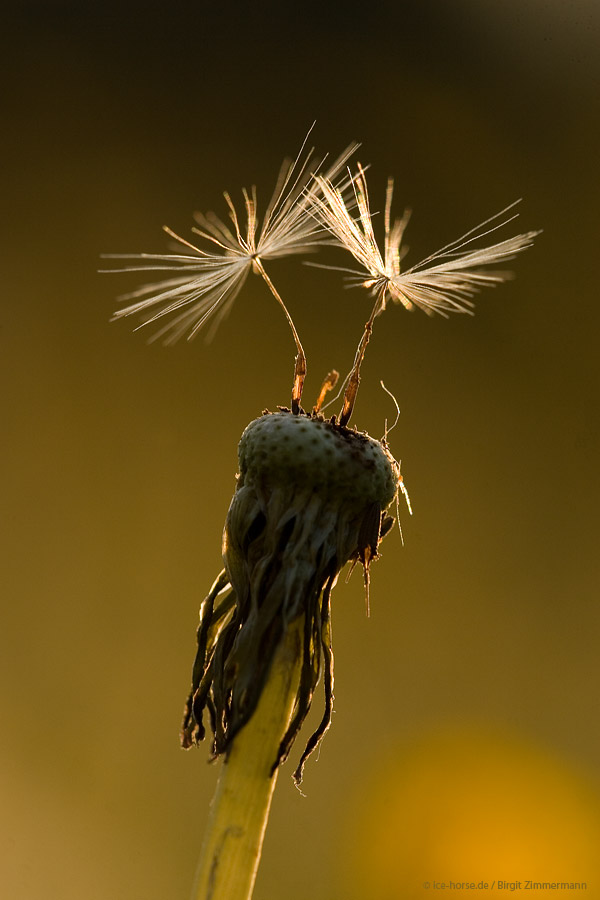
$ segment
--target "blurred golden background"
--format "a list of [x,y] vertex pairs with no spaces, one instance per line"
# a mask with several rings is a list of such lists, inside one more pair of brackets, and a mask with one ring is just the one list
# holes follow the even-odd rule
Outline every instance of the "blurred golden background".
[[[300,748],[280,774],[255,900],[383,900],[440,896],[426,881],[587,881],[587,898],[600,897],[598,511],[598,128],[600,7],[591,0],[372,2],[356,10],[331,3],[180,4],[24,2],[6,19],[2,168],[4,201],[2,363],[4,442],[2,696],[0,767],[2,895],[13,900],[186,900],[217,775],[204,751],[183,753],[177,744],[180,715],[189,684],[199,603],[219,570],[221,530],[234,485],[237,440],[246,424],[264,409],[289,402],[294,350],[286,322],[259,279],[251,279],[215,338],[163,349],[126,321],[108,325],[117,295],[140,283],[139,277],[97,275],[101,252],[164,251],[163,223],[188,236],[194,209],[226,213],[221,193],[256,184],[264,204],[284,155],[294,155],[312,121],[317,149],[335,155],[353,139],[361,140],[374,206],[381,208],[388,174],[396,177],[396,209],[413,208],[407,239],[413,263],[522,195],[517,231],[544,228],[534,247],[512,264],[517,280],[480,295],[475,318],[432,319],[394,307],[377,322],[353,421],[377,437],[395,413],[379,379],[397,396],[402,413],[390,445],[401,461],[415,516],[403,515],[405,547],[393,531],[372,574],[371,617],[367,620],[360,573],[335,591],[336,714],[318,761],[308,762],[302,798],[289,778]],[[293,316],[308,356],[308,403],[331,366],[347,372],[368,310],[367,296],[344,290],[338,273],[307,269],[292,258],[269,268]]]

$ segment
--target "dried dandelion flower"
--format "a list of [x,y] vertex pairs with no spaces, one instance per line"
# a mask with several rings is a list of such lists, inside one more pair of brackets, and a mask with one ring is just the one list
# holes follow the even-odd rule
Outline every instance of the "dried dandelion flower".
[[320,723],[308,740],[293,777],[300,786],[306,759],[319,745],[331,722],[333,706],[333,656],[331,632],[331,593],[344,564],[363,565],[367,598],[371,560],[378,558],[380,541],[394,524],[386,510],[404,489],[399,464],[390,453],[385,439],[378,441],[319,414],[326,392],[336,384],[337,371],[325,378],[316,406],[310,414],[283,409],[267,411],[247,426],[238,445],[239,476],[224,528],[223,555],[225,566],[201,606],[191,690],[186,703],[180,741],[186,749],[204,740],[206,717],[211,727],[213,757],[225,756],[198,869],[195,897],[217,900],[247,900],[251,895],[279,766],[287,757],[309,711],[318,681],[323,680],[324,710]]
[[320,675],[324,670],[325,712],[317,731],[310,738],[294,777],[300,783],[306,757],[315,749],[331,722],[333,691],[333,664],[330,610],[331,593],[342,567],[349,561],[362,562],[367,582],[371,560],[377,557],[380,540],[394,522],[385,510],[396,498],[401,481],[400,468],[385,444],[314,413],[297,415],[285,409],[275,413],[266,412],[247,427],[239,443],[239,477],[225,526],[223,552],[226,569],[203,604],[192,690],[186,708],[181,738],[186,748],[204,737],[203,712],[208,708],[214,732],[213,753],[226,753],[235,737],[254,712],[275,653],[287,630],[299,619],[303,620],[302,661],[292,720],[283,738],[272,769],[285,759],[306,716]]
[[[214,900],[247,900],[251,896],[276,777],[310,709],[316,687],[323,678],[325,707],[320,723],[308,740],[293,777],[300,784],[306,759],[318,747],[331,722],[333,698],[333,656],[331,636],[331,594],[343,565],[362,563],[368,600],[370,566],[394,520],[387,511],[402,491],[411,509],[397,462],[390,453],[386,438],[379,441],[348,427],[359,385],[360,368],[375,320],[389,300],[430,313],[471,312],[473,294],[483,285],[501,282],[507,275],[480,267],[506,261],[530,245],[536,232],[529,232],[482,249],[471,249],[471,244],[512,219],[491,226],[507,209],[402,273],[401,243],[408,216],[391,223],[392,180],[388,182],[384,219],[384,247],[381,253],[375,238],[364,171],[342,181],[337,176],[353,145],[323,176],[307,159],[285,165],[259,229],[256,191],[244,192],[245,222],[243,229],[230,197],[226,194],[232,228],[213,215],[197,217],[196,234],[214,246],[209,252],[166,230],[193,254],[140,254],[141,270],[158,269],[172,273],[168,280],[144,286],[127,297],[136,301],[115,314],[115,318],[141,313],[146,324],[174,313],[175,317],[160,332],[170,343],[186,333],[190,338],[213,316],[215,326],[231,306],[251,270],[261,275],[286,315],[297,347],[291,408],[265,412],[246,427],[239,444],[239,475],[223,533],[224,567],[201,606],[191,690],[186,703],[180,741],[186,749],[203,741],[207,718],[212,734],[212,755],[225,757],[198,870],[196,897]],[[349,250],[361,268],[347,271],[355,284],[366,288],[376,297],[348,376],[340,416],[326,420],[321,412],[326,394],[337,382],[337,372],[328,373],[311,414],[300,407],[307,362],[291,316],[264,269],[263,261],[290,254],[300,254],[332,241]],[[352,184],[357,213],[343,193]]]

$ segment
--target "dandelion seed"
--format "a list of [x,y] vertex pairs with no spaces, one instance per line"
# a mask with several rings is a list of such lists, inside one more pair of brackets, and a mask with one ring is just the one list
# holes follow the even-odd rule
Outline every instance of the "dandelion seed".
[[352,181],[358,216],[353,215],[342,193],[326,176],[316,174],[315,180],[318,190],[312,197],[315,214],[344,248],[348,250],[360,265],[360,269],[340,269],[348,274],[351,285],[367,288],[376,300],[356,352],[354,364],[348,380],[340,421],[343,425],[349,420],[357,394],[360,377],[360,368],[376,317],[385,310],[389,299],[409,309],[417,307],[431,315],[437,313],[445,317],[452,312],[472,314],[473,303],[471,299],[483,286],[497,284],[509,277],[508,273],[484,270],[480,267],[506,262],[531,245],[538,231],[527,232],[482,248],[472,248],[472,244],[514,220],[516,215],[497,221],[515,207],[514,203],[403,272],[401,268],[401,244],[409,218],[408,212],[391,224],[393,178],[388,180],[384,216],[384,246],[382,254],[375,237],[364,170],[359,165],[359,172]]
[[[114,272],[157,271],[172,273],[169,278],[144,285],[119,299],[136,301],[113,313],[113,320],[135,315],[143,317],[138,329],[168,316],[173,318],[154,334],[151,341],[164,336],[166,344],[172,344],[185,335],[191,340],[211,318],[214,324],[209,337],[229,311],[251,271],[261,276],[282,308],[291,330],[297,348],[292,405],[293,411],[298,412],[306,370],[305,354],[292,319],[283,300],[265,271],[263,261],[315,251],[319,245],[331,242],[328,232],[314,217],[311,211],[316,192],[307,190],[307,185],[323,167],[325,159],[315,164],[312,148],[301,158],[308,138],[307,134],[296,160],[283,162],[274,192],[259,227],[257,189],[243,190],[245,221],[241,221],[229,193],[224,194],[231,222],[231,227],[214,214],[194,214],[198,226],[191,229],[210,249],[197,246],[165,226],[165,232],[190,252],[177,254],[106,254],[105,258],[139,260],[141,264],[108,271]],[[328,185],[332,183],[358,145],[352,143],[325,173]],[[350,182],[344,177],[335,187],[341,194]]]

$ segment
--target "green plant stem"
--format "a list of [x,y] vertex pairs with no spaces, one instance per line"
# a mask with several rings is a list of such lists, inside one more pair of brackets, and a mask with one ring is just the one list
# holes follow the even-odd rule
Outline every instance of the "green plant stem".
[[301,658],[302,617],[288,629],[274,659],[268,677],[254,715],[235,737],[230,751],[222,766],[203,845],[193,896],[194,900],[247,900],[251,897],[259,863],[277,772],[270,774],[281,742],[291,718],[298,688]]

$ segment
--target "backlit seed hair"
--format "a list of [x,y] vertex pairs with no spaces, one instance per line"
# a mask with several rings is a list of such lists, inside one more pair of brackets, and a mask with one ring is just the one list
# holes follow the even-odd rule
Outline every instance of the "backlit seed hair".
[[471,298],[484,286],[492,286],[506,280],[511,274],[480,268],[512,260],[517,254],[531,245],[538,231],[530,231],[485,247],[473,248],[472,244],[516,219],[515,214],[501,220],[517,203],[512,204],[408,269],[401,271],[401,244],[409,218],[408,210],[391,224],[391,211],[394,183],[392,178],[388,179],[384,216],[384,248],[382,254],[375,237],[364,169],[359,165],[357,174],[352,180],[357,215],[353,214],[354,204],[348,204],[342,193],[326,176],[316,174],[313,201],[315,214],[324,224],[342,247],[349,251],[359,264],[359,269],[340,269],[347,273],[350,286],[367,288],[375,298],[373,307],[357,349],[353,368],[348,378],[340,420],[344,424],[350,419],[360,380],[360,370],[375,318],[385,310],[389,299],[409,309],[419,308],[430,315],[436,313],[444,317],[453,312],[472,314],[474,304]]
[[[212,318],[213,332],[230,310],[242,288],[250,271],[260,274],[284,312],[296,345],[296,355],[292,404],[293,411],[298,412],[306,370],[306,357],[293,321],[284,302],[264,268],[264,262],[289,255],[302,255],[312,252],[320,245],[332,242],[327,230],[312,214],[312,205],[316,197],[314,178],[324,167],[325,158],[315,162],[312,148],[302,157],[309,135],[309,131],[295,160],[284,161],[271,199],[259,225],[257,189],[243,190],[245,221],[243,225],[230,195],[224,194],[232,225],[225,223],[213,213],[194,215],[199,226],[191,229],[210,249],[192,243],[165,226],[164,231],[190,252],[175,254],[105,254],[105,258],[137,260],[141,263],[108,272],[157,271],[173,273],[169,278],[146,284],[119,299],[136,301],[114,312],[113,320],[134,315],[141,317],[141,328],[168,316],[169,321],[152,336],[151,341],[163,336],[165,344],[172,344],[185,335],[191,340]],[[332,184],[359,145],[351,144],[325,172],[327,183]],[[350,178],[343,177],[335,185],[341,196],[350,183]]]

